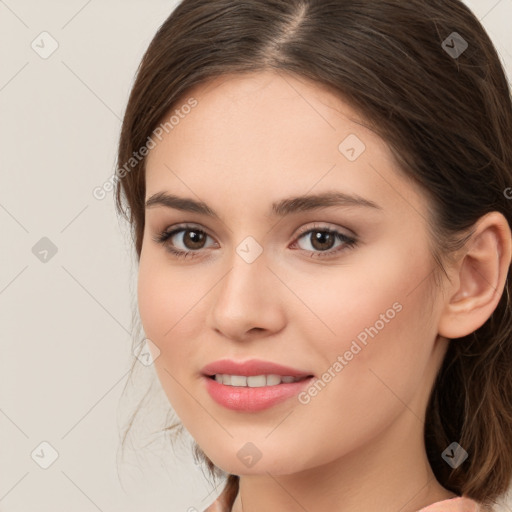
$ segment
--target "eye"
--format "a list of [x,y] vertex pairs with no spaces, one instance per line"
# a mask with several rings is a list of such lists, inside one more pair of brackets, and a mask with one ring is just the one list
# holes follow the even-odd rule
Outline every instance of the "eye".
[[[166,250],[178,258],[193,258],[200,255],[201,250],[205,248],[205,242],[207,238],[211,238],[205,231],[194,226],[188,225],[183,226],[178,226],[174,229],[170,230],[166,230],[153,237],[154,241],[165,246]],[[354,247],[357,243],[356,238],[347,235],[337,230],[316,225],[311,228],[302,230],[292,247],[298,244],[301,239],[310,239],[309,245],[312,249],[300,247],[303,250],[311,253],[311,257],[321,258],[326,257],[330,257],[337,253]],[[176,242],[180,239],[184,248],[176,248]],[[335,250],[332,249],[337,240],[340,243]]]
[[[353,237],[347,235],[337,230],[320,226],[315,226],[312,228],[307,229],[300,234],[297,240],[293,245],[297,245],[301,239],[310,240],[301,249],[312,252],[311,256],[316,258],[329,257],[341,251],[350,249],[357,244],[357,240]],[[337,249],[333,250],[332,249],[336,241],[341,242]],[[311,251],[309,247],[310,247],[314,250]]]
[[[184,258],[188,256],[195,257],[195,253],[204,248],[204,242],[209,235],[204,231],[193,226],[187,225],[188,226],[177,227],[170,231],[164,231],[153,238],[154,241],[165,246],[166,250],[179,258]],[[179,240],[181,238],[181,243],[185,245],[184,249],[176,249],[174,240],[175,238]],[[176,235],[183,233],[181,237]]]

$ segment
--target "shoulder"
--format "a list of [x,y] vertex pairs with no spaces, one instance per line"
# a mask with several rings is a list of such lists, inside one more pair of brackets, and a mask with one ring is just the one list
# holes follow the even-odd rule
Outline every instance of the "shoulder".
[[430,505],[418,511],[419,512],[488,512],[488,509],[483,508],[479,503],[467,497],[462,496],[441,501]]
[[[483,507],[475,501],[466,497],[457,497],[437,502],[419,510],[418,512],[489,512],[489,510]],[[233,499],[229,499],[226,488],[213,503],[206,509],[202,512],[231,512]]]

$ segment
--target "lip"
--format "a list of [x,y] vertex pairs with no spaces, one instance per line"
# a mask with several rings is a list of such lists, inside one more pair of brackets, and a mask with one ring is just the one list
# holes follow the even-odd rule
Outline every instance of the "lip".
[[290,376],[298,378],[312,376],[312,372],[305,371],[263,360],[255,359],[239,362],[227,359],[223,359],[211,363],[205,366],[201,371],[202,375],[209,376],[217,374],[224,374],[246,376],[252,376],[274,374],[282,376]]
[[283,383],[273,386],[253,387],[255,388],[224,385],[203,374],[202,379],[205,383],[206,390],[214,401],[218,404],[228,409],[240,412],[248,412],[252,413],[264,410],[283,402],[297,395],[308,386],[309,386],[315,377],[310,377],[300,381],[291,383]]
[[[266,409],[290,399],[311,384],[314,378],[313,373],[267,361],[255,359],[240,362],[224,359],[206,365],[202,370],[202,377],[207,391],[214,401],[225,408],[241,412],[256,412]],[[283,376],[290,376],[304,379],[298,382],[280,384],[272,386],[254,387],[231,386],[222,384],[210,377],[216,374],[223,374],[247,376],[266,375],[273,374]]]

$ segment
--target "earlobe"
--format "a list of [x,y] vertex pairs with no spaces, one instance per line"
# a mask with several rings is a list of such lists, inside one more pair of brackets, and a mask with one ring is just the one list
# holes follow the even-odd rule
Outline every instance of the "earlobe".
[[457,275],[453,285],[448,288],[449,292],[446,296],[446,302],[440,317],[438,329],[440,335],[449,339],[458,338],[465,336],[473,332],[483,325],[495,310],[503,293],[511,260],[512,245],[510,228],[504,216],[498,212],[492,212],[479,219],[475,226],[472,237],[467,241],[463,255],[458,261],[455,271]]

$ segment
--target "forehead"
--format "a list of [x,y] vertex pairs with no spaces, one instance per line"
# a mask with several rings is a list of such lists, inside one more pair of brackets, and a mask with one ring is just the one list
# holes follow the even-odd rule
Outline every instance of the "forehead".
[[[379,138],[364,126],[364,121],[352,107],[324,85],[284,72],[265,71],[257,73],[224,75],[193,87],[177,101],[163,121],[173,116],[173,126],[165,131],[172,133],[172,137],[166,137],[171,144],[190,140],[192,131],[199,144],[197,150],[221,143],[236,143],[243,150],[262,146],[267,154],[276,144],[282,153],[289,148],[295,148],[301,141],[319,139],[324,141],[323,150],[330,144],[337,152],[338,140],[345,130],[351,129],[358,131],[361,137]],[[192,109],[187,106],[192,100],[196,103]]]
[[[147,157],[146,174],[146,197],[164,190],[183,195],[204,197],[217,196],[239,201],[242,208],[250,203],[272,202],[288,195],[301,195],[314,188],[316,193],[334,189],[380,199],[379,203],[396,201],[396,194],[414,194],[410,186],[396,172],[396,163],[386,143],[367,127],[357,111],[326,87],[292,75],[273,71],[240,75],[225,75],[191,88],[173,107],[163,121],[175,113],[172,128],[165,131]],[[355,148],[357,158],[346,151]],[[192,102],[196,102],[193,108],[182,108]],[[420,193],[413,200],[421,201]]]

